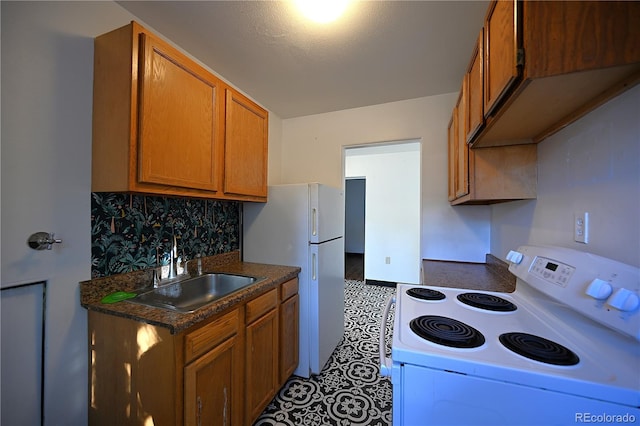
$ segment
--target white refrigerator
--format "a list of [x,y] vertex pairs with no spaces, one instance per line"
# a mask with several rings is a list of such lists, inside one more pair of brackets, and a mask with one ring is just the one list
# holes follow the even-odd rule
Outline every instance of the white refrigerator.
[[243,203],[243,238],[242,253],[244,261],[251,262],[297,266],[302,269],[299,275],[300,323],[299,365],[293,374],[304,377],[319,373],[343,336],[344,328],[344,196],[343,190],[316,183],[268,186],[268,203]]

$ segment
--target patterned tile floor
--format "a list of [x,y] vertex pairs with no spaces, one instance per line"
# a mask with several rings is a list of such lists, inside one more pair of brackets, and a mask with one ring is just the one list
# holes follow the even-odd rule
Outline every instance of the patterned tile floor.
[[[392,388],[389,378],[379,376],[378,342],[381,316],[387,298],[395,292],[394,288],[367,285],[359,281],[345,280],[345,335],[321,373],[308,379],[292,376],[258,419],[254,426],[260,425],[297,426],[301,425],[318,426],[330,425],[349,426],[353,425],[382,426],[391,425]],[[388,323],[389,328],[393,322],[391,318]]]

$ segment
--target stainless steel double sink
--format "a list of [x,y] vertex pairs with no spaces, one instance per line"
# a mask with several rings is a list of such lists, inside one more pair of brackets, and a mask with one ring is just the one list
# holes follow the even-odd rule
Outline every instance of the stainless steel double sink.
[[195,277],[191,277],[144,291],[128,301],[133,303],[162,308],[179,312],[192,312],[246,287],[264,280],[267,278],[244,275],[224,273],[206,273]]

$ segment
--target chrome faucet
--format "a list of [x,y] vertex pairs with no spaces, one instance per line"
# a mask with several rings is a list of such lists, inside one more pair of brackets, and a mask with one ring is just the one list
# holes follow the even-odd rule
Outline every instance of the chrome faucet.
[[172,245],[169,251],[169,264],[165,265],[159,266],[159,259],[156,254],[158,261],[157,265],[153,270],[153,287],[156,288],[162,285],[173,281],[188,273],[186,262],[183,262],[182,256],[178,256],[177,244],[175,234],[172,238]]
[[178,276],[177,267],[177,263],[181,262],[181,258],[177,256],[177,247],[176,238],[174,234],[173,238],[173,242],[172,247],[170,251],[170,261],[169,268],[168,279],[173,279]]
[[173,243],[170,252],[169,268],[168,279],[172,279],[176,277],[177,276],[176,271],[175,262],[176,252],[177,248],[175,234],[173,237]]

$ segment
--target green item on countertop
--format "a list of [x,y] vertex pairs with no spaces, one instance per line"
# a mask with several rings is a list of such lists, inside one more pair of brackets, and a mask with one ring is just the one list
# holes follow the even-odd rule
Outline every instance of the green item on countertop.
[[135,293],[120,291],[112,293],[106,296],[101,299],[101,303],[105,304],[109,304],[132,298],[137,296],[137,294]]

